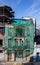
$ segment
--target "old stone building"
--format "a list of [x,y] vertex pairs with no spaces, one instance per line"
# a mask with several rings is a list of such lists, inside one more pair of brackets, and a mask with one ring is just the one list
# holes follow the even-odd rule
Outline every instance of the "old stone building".
[[4,44],[5,38],[5,24],[8,23],[9,24],[12,19],[13,17],[14,19],[14,13],[11,7],[4,5],[0,5],[0,61],[3,60],[4,60],[5,55],[4,57],[5,46],[5,42]]

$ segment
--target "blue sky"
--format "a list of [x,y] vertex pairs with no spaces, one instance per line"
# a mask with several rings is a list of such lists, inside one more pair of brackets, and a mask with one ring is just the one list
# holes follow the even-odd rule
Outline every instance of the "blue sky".
[[15,16],[16,18],[20,18],[26,16],[26,17],[29,16],[33,18],[35,17],[37,22],[37,26],[40,26],[40,0],[0,0],[0,4],[3,5],[7,5],[12,7],[12,8],[15,12]]

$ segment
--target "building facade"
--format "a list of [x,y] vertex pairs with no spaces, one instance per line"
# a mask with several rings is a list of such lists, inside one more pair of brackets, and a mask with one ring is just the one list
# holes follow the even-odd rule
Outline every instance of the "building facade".
[[[4,55],[5,51],[4,53],[5,49],[5,41],[4,43],[5,39],[5,24],[8,23],[9,24],[12,19],[13,17],[14,19],[14,13],[12,9],[11,8],[11,7],[5,5],[4,7],[4,5],[0,5],[0,60],[4,60],[5,55],[4,57]],[[1,55],[2,55],[2,56],[1,57]]]
[[12,61],[19,60],[23,60],[29,56],[29,55],[33,53],[34,49],[34,24],[32,19],[31,18],[27,19],[14,19],[14,11],[8,6],[0,6],[0,61]]
[[[6,52],[8,57],[9,56],[8,58],[8,61],[9,59],[12,60],[13,57],[15,58],[13,60],[19,61],[20,60],[20,61],[26,59],[28,56],[30,56],[30,54],[32,54],[34,50],[34,24],[32,19],[13,19],[13,21],[11,21],[11,24],[7,24],[5,25],[5,48],[6,48]],[[12,57],[12,56],[14,56]],[[11,56],[10,56],[11,55]]]
[[34,47],[34,56],[38,55],[37,54],[38,52],[40,57],[40,27],[36,27],[36,41]]

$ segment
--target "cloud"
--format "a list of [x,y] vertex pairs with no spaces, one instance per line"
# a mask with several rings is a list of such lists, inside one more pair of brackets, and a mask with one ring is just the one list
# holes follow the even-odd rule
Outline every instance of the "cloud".
[[[28,9],[25,9],[24,14],[24,15],[32,17],[35,17],[37,21],[37,25],[40,24],[40,0],[35,0],[31,6],[30,5]],[[27,14],[26,15],[26,13],[27,13]]]
[[17,1],[14,7],[18,7],[18,6],[22,0],[15,0]]
[[26,12],[28,16],[28,14],[31,15],[32,15],[40,12],[40,6],[39,8],[40,4],[40,0],[34,0],[32,4],[31,6],[30,4],[29,8],[26,8],[24,12],[23,12],[25,16]]
[[19,5],[21,1],[22,0],[18,0],[17,3],[17,5]]
[[39,0],[35,0],[33,4],[30,6],[29,7],[27,10],[26,8],[24,13],[26,12],[33,13],[31,14],[35,13],[40,10],[40,8],[37,8],[37,7],[40,3],[39,4]]
[[36,9],[36,8],[38,4],[39,3],[33,3],[29,8],[25,10],[24,15],[27,11],[29,13],[27,14],[32,14],[37,12],[39,9]]
[[8,5],[8,2],[7,4],[5,0],[0,0],[0,3],[3,5]]
[[37,0],[39,1],[40,1],[40,0]]
[[2,4],[6,4],[5,3],[3,0],[0,0],[1,5]]

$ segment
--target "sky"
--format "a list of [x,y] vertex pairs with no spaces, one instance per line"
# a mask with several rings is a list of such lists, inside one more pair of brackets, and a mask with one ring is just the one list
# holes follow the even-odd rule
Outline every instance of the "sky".
[[28,16],[32,18],[36,18],[36,22],[37,26],[40,26],[40,0],[0,0],[0,5],[7,5],[11,7],[15,13],[15,18],[28,17]]

